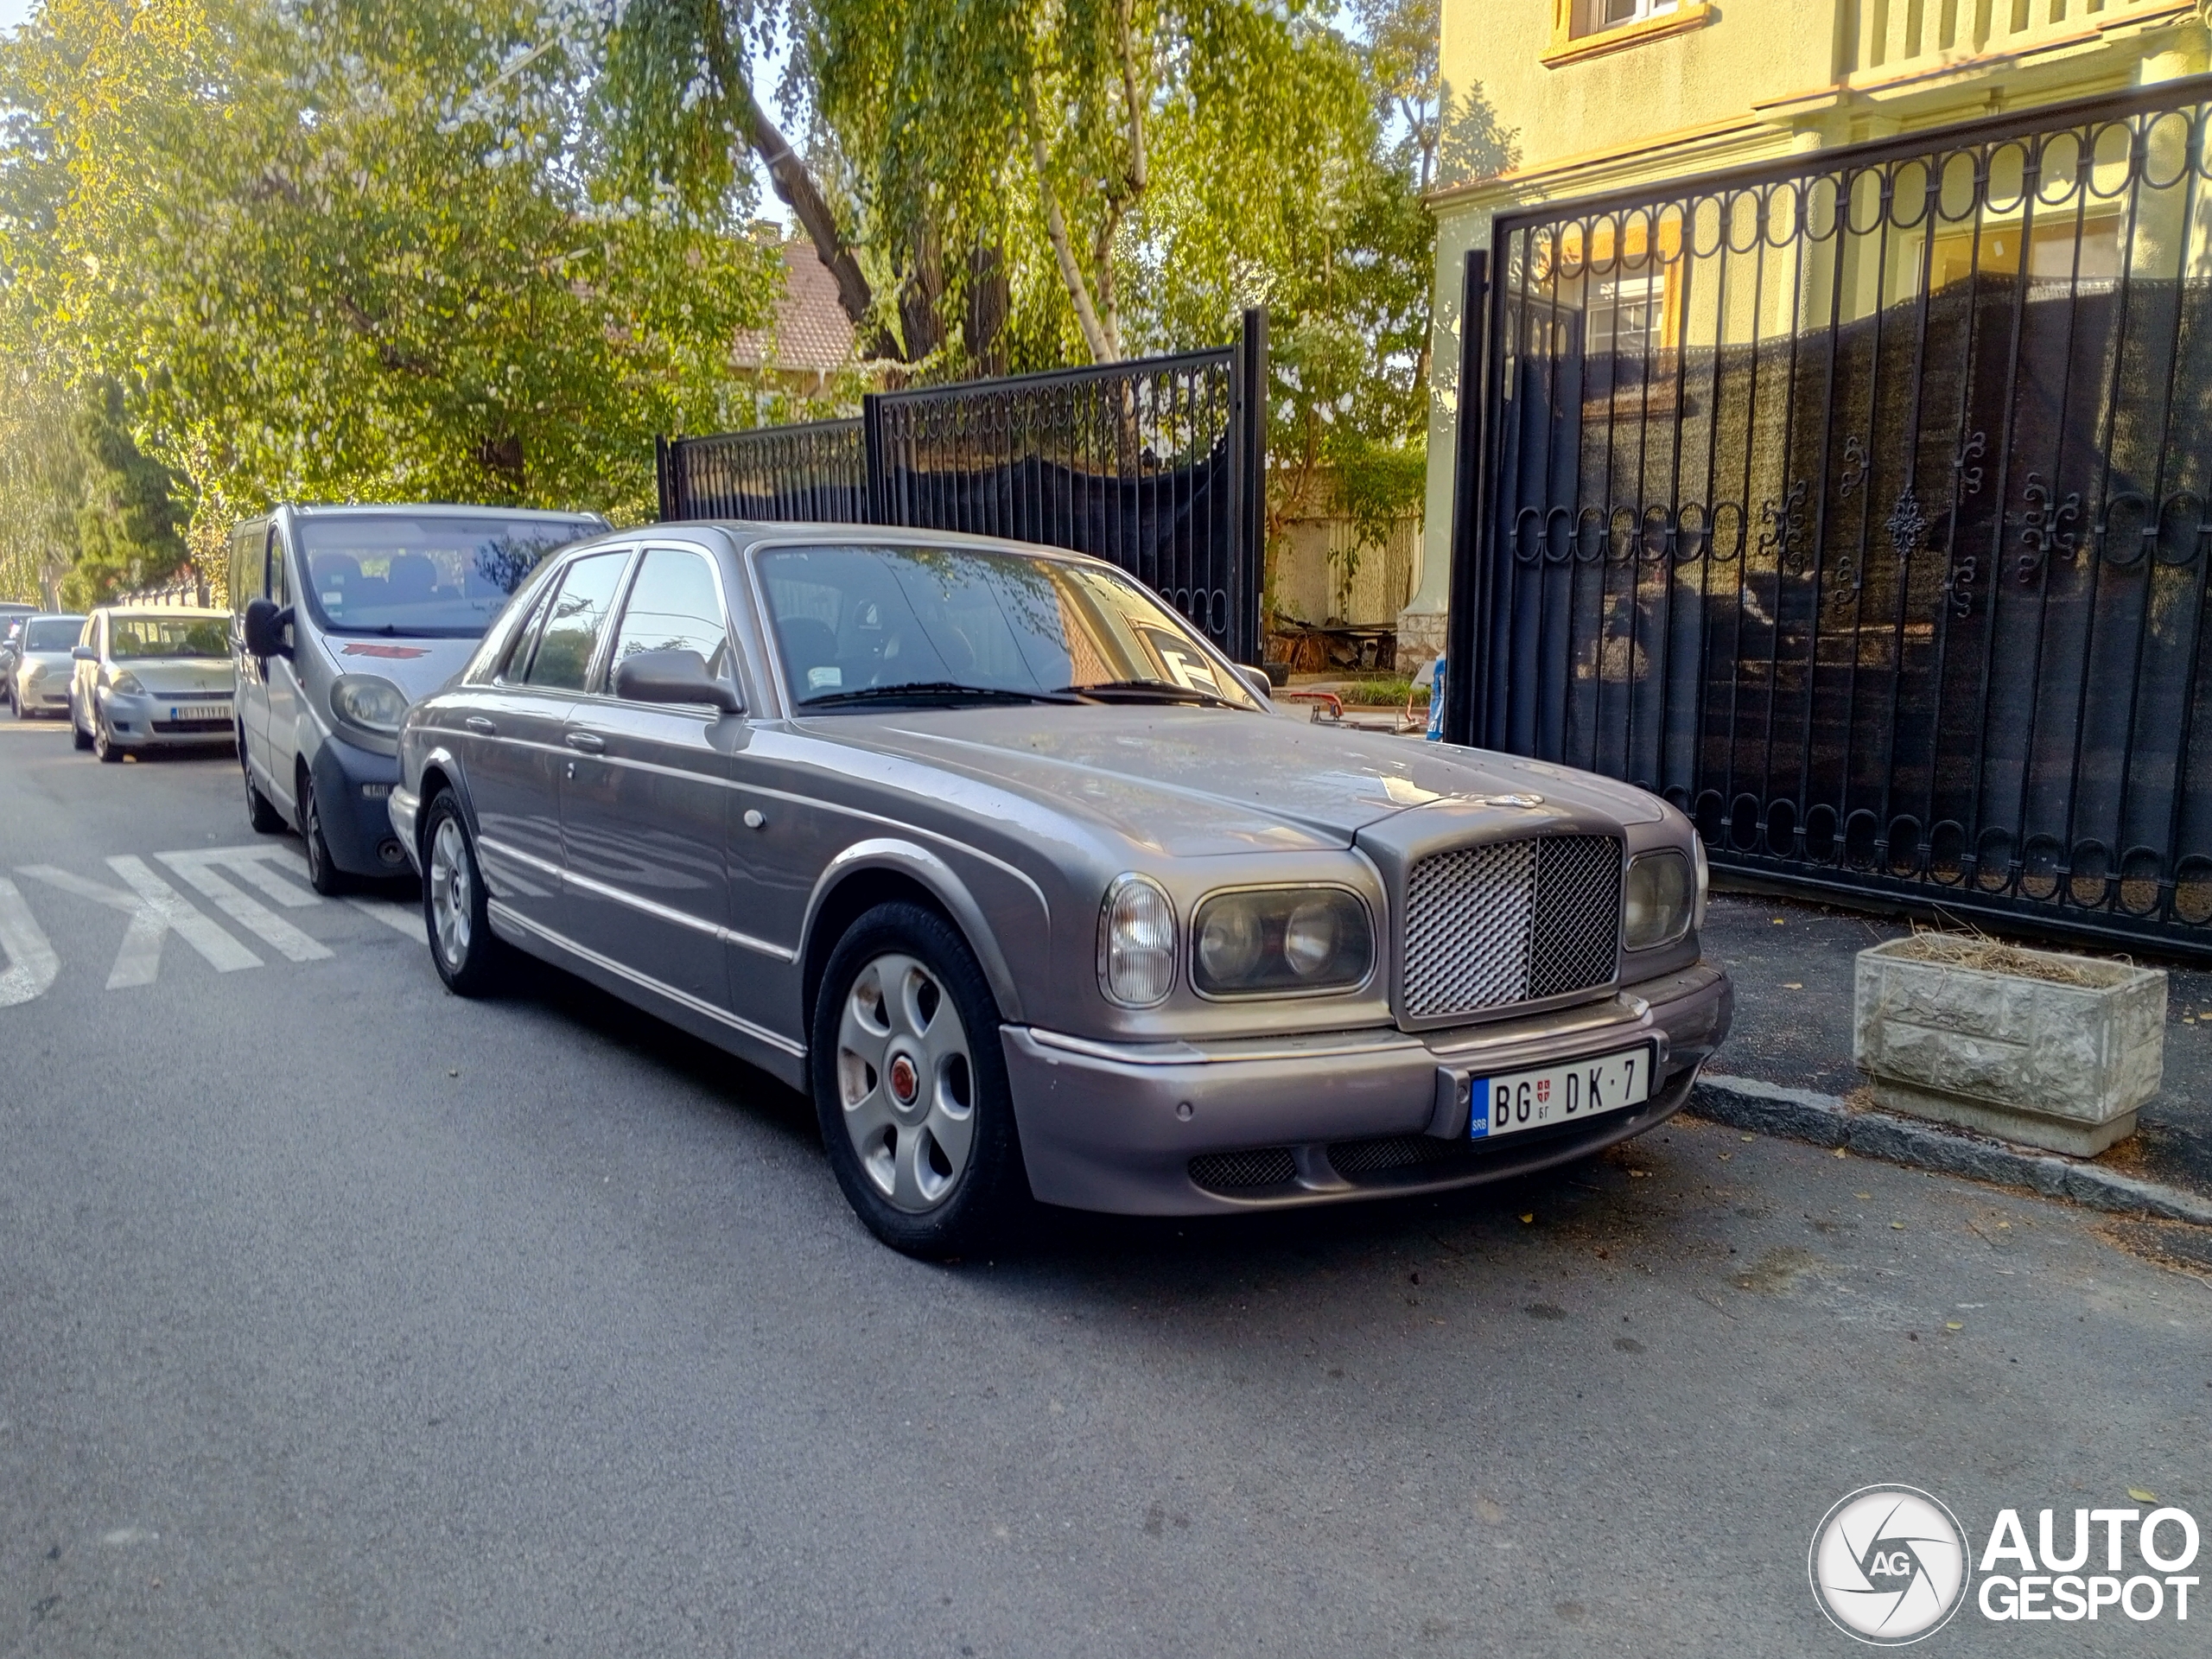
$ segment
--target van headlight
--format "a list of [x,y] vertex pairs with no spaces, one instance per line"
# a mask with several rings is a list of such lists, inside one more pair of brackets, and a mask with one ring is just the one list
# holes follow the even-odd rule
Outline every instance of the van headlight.
[[342,721],[383,736],[396,735],[409,703],[404,693],[392,682],[374,675],[348,674],[333,681],[329,700],[334,714]]
[[1692,925],[1699,885],[1689,860],[1680,851],[1671,849],[1642,855],[1630,865],[1625,883],[1623,926],[1624,947],[1630,951],[1652,948],[1678,940]]
[[1193,919],[1192,980],[1201,995],[1223,996],[1346,989],[1367,979],[1373,963],[1373,931],[1365,906],[1355,894],[1338,888],[1306,887],[1226,893],[1203,900]]
[[1150,1007],[1166,1000],[1174,984],[1177,957],[1177,926],[1173,906],[1164,890],[1146,876],[1125,873],[1112,884],[1101,911],[1097,967],[1102,990],[1111,1001],[1128,1007]]

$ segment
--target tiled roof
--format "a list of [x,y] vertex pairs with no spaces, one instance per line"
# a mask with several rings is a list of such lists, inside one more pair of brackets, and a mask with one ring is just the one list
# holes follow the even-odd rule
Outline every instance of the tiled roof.
[[852,359],[855,331],[839,302],[835,278],[817,256],[810,242],[794,238],[781,248],[785,276],[785,291],[778,302],[776,321],[768,329],[739,331],[734,343],[734,360],[739,367],[826,374],[842,368]]

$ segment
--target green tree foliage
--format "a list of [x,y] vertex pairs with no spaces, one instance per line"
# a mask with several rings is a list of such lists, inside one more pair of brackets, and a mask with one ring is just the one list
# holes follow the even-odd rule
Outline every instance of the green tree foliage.
[[0,385],[0,599],[41,604],[51,596],[78,546],[75,512],[83,495],[83,459],[73,426],[70,404],[62,389],[40,378],[30,365],[16,365]]
[[130,402],[138,437],[188,485],[207,528],[272,499],[444,499],[641,511],[649,497],[652,435],[729,423],[731,332],[765,321],[777,279],[771,258],[726,214],[669,197],[633,197],[615,185],[587,108],[594,75],[565,0],[50,0],[0,53],[0,93],[19,139],[0,160],[1,346],[69,382],[107,373],[144,390]]
[[73,423],[73,435],[82,461],[82,503],[77,512],[78,546],[73,565],[60,586],[62,601],[74,608],[88,608],[129,592],[161,584],[185,566],[188,555],[170,473],[140,450],[126,417],[124,388],[111,378],[96,383]]

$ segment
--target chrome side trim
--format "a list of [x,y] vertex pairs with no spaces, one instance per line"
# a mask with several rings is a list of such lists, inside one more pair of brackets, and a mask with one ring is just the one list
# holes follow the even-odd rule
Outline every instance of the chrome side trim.
[[519,862],[559,881],[633,908],[658,920],[704,932],[721,940],[788,963],[796,960],[795,950],[747,935],[560,867],[491,837],[479,836],[480,849]]
[[753,1040],[798,1059],[805,1057],[804,1046],[576,943],[560,933],[525,917],[495,899],[487,902],[487,912],[505,928],[531,936],[555,949],[626,981],[658,997],[735,1031]]

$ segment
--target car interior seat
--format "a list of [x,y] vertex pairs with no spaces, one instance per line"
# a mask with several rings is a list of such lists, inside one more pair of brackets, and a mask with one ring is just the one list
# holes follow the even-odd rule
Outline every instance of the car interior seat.
[[432,560],[418,552],[395,555],[391,560],[387,574],[387,602],[395,605],[419,604],[432,599],[436,584],[436,569]]

